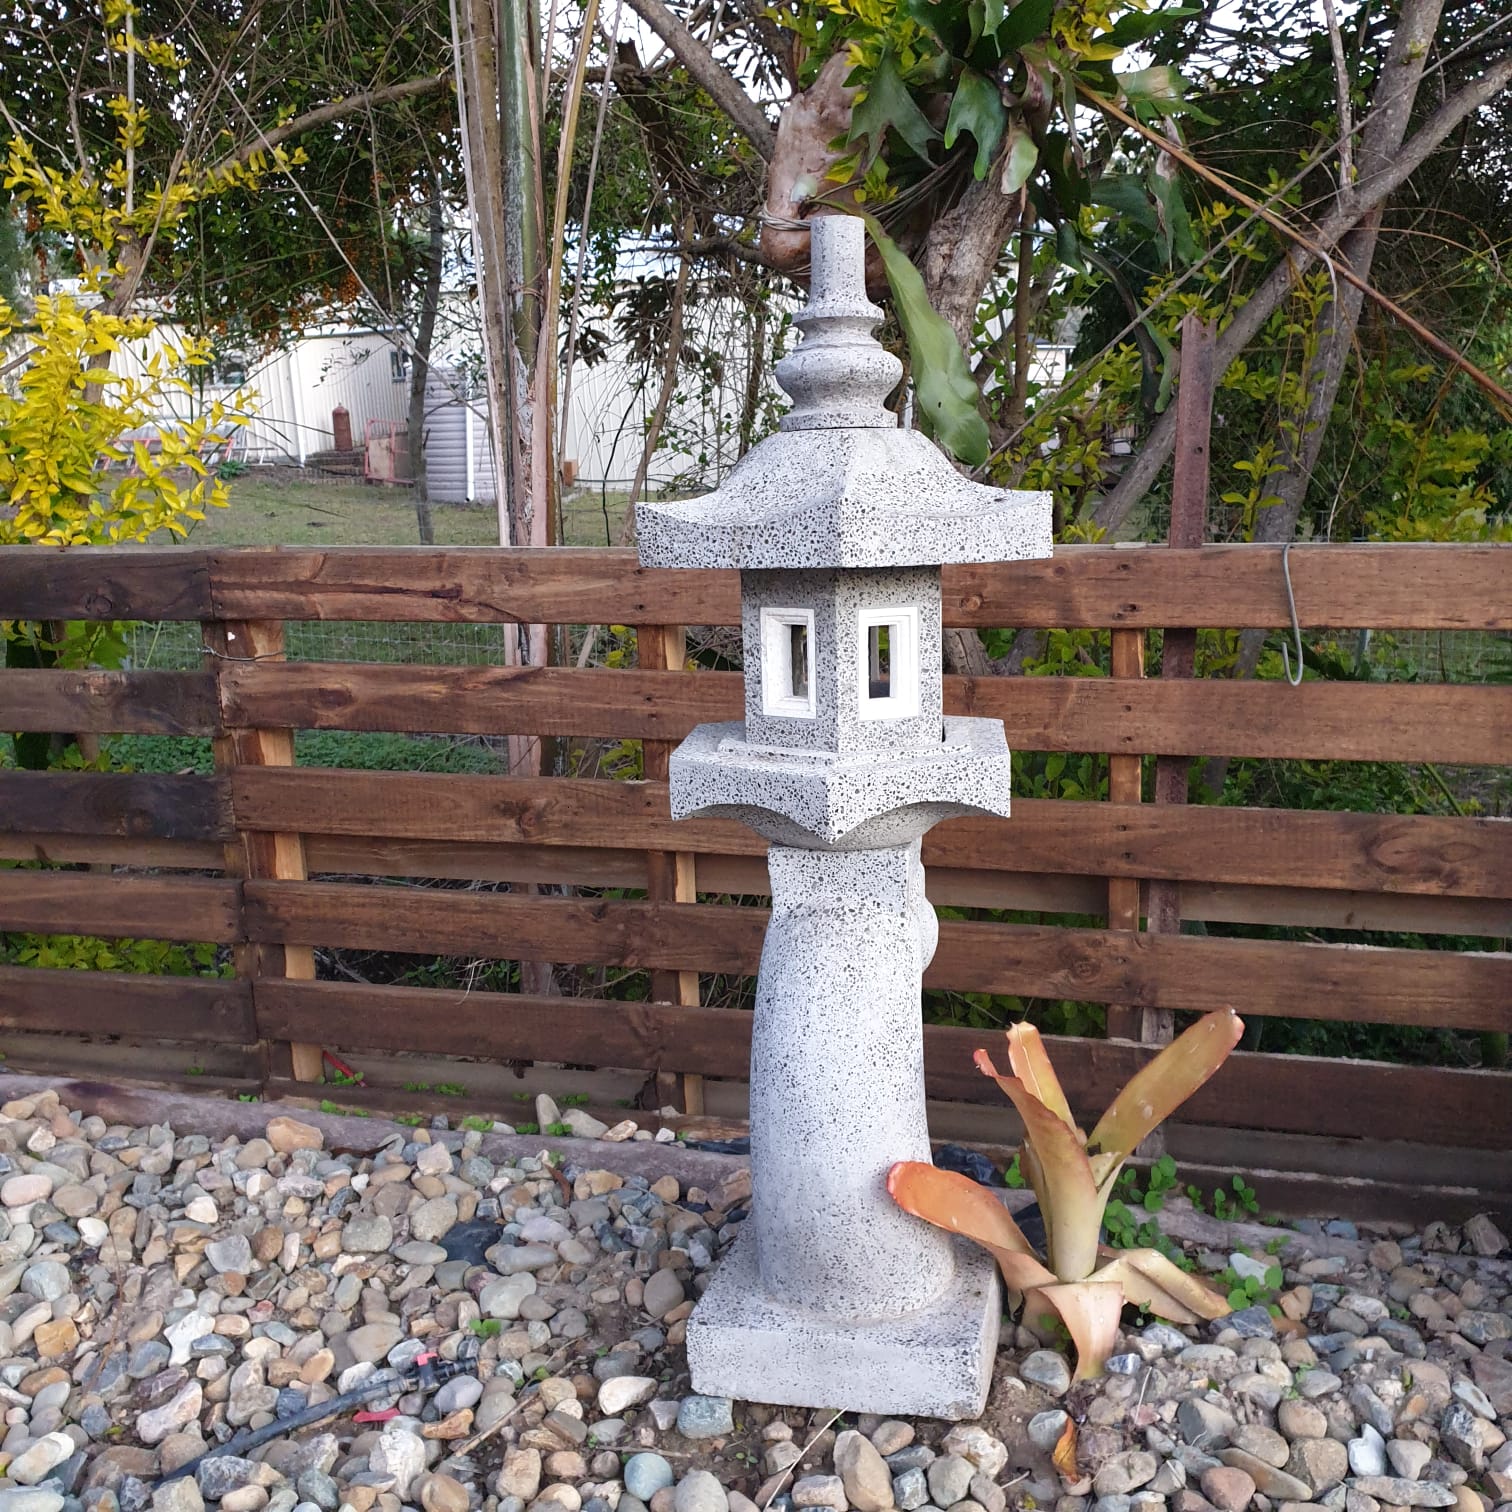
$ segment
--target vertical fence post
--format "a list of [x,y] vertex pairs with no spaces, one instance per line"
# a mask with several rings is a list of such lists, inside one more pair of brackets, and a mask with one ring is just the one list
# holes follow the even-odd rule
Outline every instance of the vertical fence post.
[[[1108,928],[1137,932],[1140,923],[1141,883],[1138,877],[1113,877],[1108,880]],[[1111,671],[1114,679],[1141,679],[1144,675],[1146,637],[1144,630],[1114,629],[1111,633]],[[1139,804],[1142,800],[1142,755],[1112,754],[1109,758],[1109,802],[1121,804]],[[1141,1009],[1131,1005],[1110,1005],[1107,1014],[1107,1031],[1110,1037],[1140,1038]]]
[[[695,857],[689,852],[647,851],[648,897],[653,902],[696,902]],[[636,629],[638,665],[644,670],[683,670],[687,651],[683,626],[643,626]],[[652,1000],[686,1006],[700,1006],[700,980],[696,971],[658,970],[650,972]],[[704,1112],[703,1078],[699,1075],[658,1072],[658,1099],[681,1105],[688,1114]],[[667,782],[670,756],[677,742],[646,739],[643,743],[643,775],[647,781]]]
[[[1209,458],[1216,327],[1189,313],[1182,322],[1182,361],[1177,400],[1178,408],[1168,543],[1170,548],[1195,549],[1204,545],[1209,484]],[[1181,924],[1180,884],[1173,880],[1152,880],[1149,885],[1148,928],[1153,933],[1179,933]],[[1189,797],[1190,755],[1162,755],[1156,761],[1154,802],[1184,806]],[[1192,678],[1195,673],[1196,628],[1184,627],[1164,631],[1161,678]],[[1145,1009],[1139,1038],[1148,1043],[1167,1043],[1175,1036],[1172,1010],[1157,1007]]]
[[[301,835],[247,830],[239,827],[226,848],[226,872],[247,880],[305,880],[307,873]],[[217,621],[203,625],[206,658],[219,686],[225,666],[233,662],[283,659],[285,626],[280,621]],[[213,742],[216,773],[228,778],[237,766],[292,766],[294,761],[292,729],[223,726],[223,733]],[[263,945],[248,943],[237,948],[237,975],[250,983],[255,1011],[257,982],[272,977],[313,980],[315,976],[313,947],[305,945]],[[320,1082],[323,1070],[322,1048],[317,1044],[263,1042],[264,1073],[301,1082]],[[223,711],[225,699],[217,699]]]

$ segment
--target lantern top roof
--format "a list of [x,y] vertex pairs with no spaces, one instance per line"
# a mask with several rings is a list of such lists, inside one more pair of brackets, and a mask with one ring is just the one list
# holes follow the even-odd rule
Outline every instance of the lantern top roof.
[[748,569],[923,566],[1047,557],[1051,552],[1050,495],[999,489],[965,479],[921,432],[902,428],[884,402],[902,376],[902,364],[870,334],[884,317],[865,292],[865,230],[858,217],[835,214],[811,219],[812,271],[809,304],[793,318],[804,334],[800,346],[776,365],[777,380],[795,403],[776,431],[751,449],[720,488],[699,498],[640,504],[636,509],[640,560],[648,567]]

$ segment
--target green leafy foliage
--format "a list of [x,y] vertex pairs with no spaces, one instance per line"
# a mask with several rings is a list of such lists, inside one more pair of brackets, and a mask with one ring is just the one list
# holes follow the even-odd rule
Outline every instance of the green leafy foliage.
[[928,160],[930,146],[939,134],[924,115],[910,93],[898,69],[897,59],[891,48],[885,49],[866,81],[864,97],[856,104],[852,114],[851,141],[862,144],[864,165],[868,168],[882,152],[889,131],[895,132],[917,156]]
[[1015,194],[1026,185],[1039,159],[1039,149],[1028,129],[1021,122],[1015,124],[1009,134],[1007,147],[1004,155],[1001,179],[1001,188],[1004,194]]
[[1195,1270],[1194,1263],[1160,1229],[1154,1219],[1140,1216],[1159,1212],[1165,1206],[1165,1197],[1179,1186],[1176,1162],[1168,1155],[1163,1155],[1145,1172],[1145,1185],[1141,1188],[1139,1171],[1131,1168],[1122,1172],[1115,1188],[1117,1195],[1110,1199],[1104,1213],[1105,1242],[1114,1249],[1153,1248],[1184,1270]]
[[989,444],[988,428],[977,406],[978,392],[953,329],[932,307],[920,274],[873,217],[867,216],[867,229],[882,258],[893,293],[897,315],[906,335],[913,364],[917,412],[922,426],[958,460],[976,467],[986,460]]
[[[1229,1188],[1219,1187],[1214,1189],[1210,1198],[1212,1213],[1218,1218],[1225,1221],[1238,1220],[1258,1214],[1259,1206],[1254,1188],[1237,1174],[1232,1178]],[[1194,1205],[1198,1205],[1194,1198]]]
[[1262,1278],[1249,1274],[1240,1275],[1230,1265],[1218,1273],[1217,1280],[1225,1288],[1230,1307],[1237,1311],[1259,1303],[1269,1305],[1284,1284],[1284,1274],[1280,1265],[1270,1265]]
[[960,132],[964,130],[972,135],[977,145],[974,174],[977,179],[985,178],[1004,131],[1007,117],[997,85],[970,67],[964,69],[952,100],[943,139],[946,149],[953,147]]

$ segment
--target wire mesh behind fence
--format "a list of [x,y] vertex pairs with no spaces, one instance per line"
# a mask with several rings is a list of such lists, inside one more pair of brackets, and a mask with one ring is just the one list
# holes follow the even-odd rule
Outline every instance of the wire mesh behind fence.
[[[504,664],[505,636],[510,627],[502,624],[434,624],[344,621],[289,622],[286,632],[286,655],[293,661],[340,661],[459,666]],[[202,661],[202,636],[198,624],[171,622],[144,622],[132,626],[128,636],[131,665],[140,669],[189,670]]]

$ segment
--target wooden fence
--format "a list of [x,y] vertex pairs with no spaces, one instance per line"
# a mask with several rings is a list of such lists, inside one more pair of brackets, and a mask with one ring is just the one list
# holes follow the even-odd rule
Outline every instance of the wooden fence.
[[[763,843],[739,825],[668,819],[665,756],[695,723],[740,715],[740,676],[684,668],[681,628],[738,622],[734,574],[639,570],[630,552],[395,549],[103,550],[0,550],[0,619],[183,620],[203,626],[201,671],[0,672],[0,729],[212,737],[215,775],[0,773],[0,856],[57,865],[0,871],[0,929],[218,943],[235,948],[236,977],[220,980],[0,968],[0,1039],[14,1063],[70,1072],[212,1070],[214,1084],[304,1093],[333,1048],[380,1080],[393,1053],[631,1069],[693,1114],[741,1114],[749,1017],[699,1006],[700,975],[754,972],[765,913],[711,897],[764,894]],[[951,821],[925,839],[932,897],[947,905],[1103,916],[1110,928],[947,920],[927,986],[1108,1005],[1112,1038],[1054,1045],[1078,1110],[1093,1112],[1144,1058],[1172,1012],[1231,1003],[1244,1015],[1512,1031],[1512,820],[1142,803],[1138,758],[1219,755],[1488,766],[1512,765],[1512,685],[1145,679],[1142,650],[1149,629],[1280,627],[1289,619],[1278,549],[1239,547],[1061,548],[1052,561],[946,570],[947,624],[1112,630],[1114,678],[946,678],[948,710],[1003,718],[1015,750],[1108,753],[1115,801],[1015,800],[1013,818]],[[1184,1111],[1172,1143],[1199,1164],[1287,1168],[1291,1202],[1361,1177],[1401,1196],[1419,1185],[1456,1188],[1448,1204],[1512,1203],[1512,1073],[1239,1052]],[[1289,558],[1301,620],[1312,629],[1512,630],[1512,547],[1371,545],[1298,547]],[[285,661],[287,620],[618,624],[637,627],[641,665],[623,671]],[[647,780],[488,777],[297,768],[292,732],[311,729],[643,740]],[[647,972],[647,1002],[315,981],[318,947],[577,964]],[[928,1028],[925,1072],[945,1130],[1008,1129],[998,1093],[970,1064],[982,1030]],[[1243,938],[1177,930],[1155,918],[1151,889],[1175,899],[1186,921],[1475,938],[1479,951]],[[343,1103],[412,1107],[392,1061],[389,1089],[342,1090]],[[457,878],[567,889],[447,890],[412,880]]]

